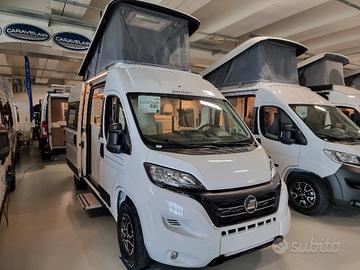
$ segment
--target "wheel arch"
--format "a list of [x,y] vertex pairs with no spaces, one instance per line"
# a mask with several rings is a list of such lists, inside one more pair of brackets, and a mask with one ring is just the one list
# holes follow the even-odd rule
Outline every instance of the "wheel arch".
[[288,184],[290,177],[296,174],[301,174],[308,175],[314,177],[318,179],[323,183],[324,183],[327,188],[328,191],[330,196],[330,200],[333,201],[334,199],[334,193],[333,188],[330,183],[323,178],[316,174],[316,173],[305,170],[299,169],[300,168],[295,168],[286,172],[284,179],[285,183]]

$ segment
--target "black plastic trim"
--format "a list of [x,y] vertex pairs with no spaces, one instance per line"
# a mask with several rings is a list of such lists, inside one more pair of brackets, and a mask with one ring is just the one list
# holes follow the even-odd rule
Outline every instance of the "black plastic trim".
[[75,175],[78,176],[78,170],[76,166],[67,158],[66,157],[66,162],[68,166]]
[[338,171],[334,174],[324,178],[329,184],[332,190],[333,196],[332,201],[334,205],[342,207],[349,207],[353,201],[360,201],[360,167],[344,164],[338,169]]
[[110,194],[104,189],[99,185],[98,187],[97,185],[97,188],[101,197],[106,203],[110,208],[111,204]]

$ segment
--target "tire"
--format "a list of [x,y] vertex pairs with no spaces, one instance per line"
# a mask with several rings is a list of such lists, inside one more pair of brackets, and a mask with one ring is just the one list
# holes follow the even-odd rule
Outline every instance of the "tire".
[[140,221],[135,207],[132,202],[127,200],[121,204],[118,213],[118,218],[117,227],[118,241],[121,254],[121,258],[127,269],[132,270],[138,270],[146,268],[150,263],[151,260],[149,256],[144,243],[142,231]]
[[330,205],[330,196],[329,191],[327,187],[323,181],[317,177],[307,174],[300,174],[296,173],[289,176],[288,184],[289,200],[290,206],[295,210],[303,214],[311,216],[324,214],[328,209]]
[[77,178],[74,174],[73,179],[74,177],[74,185],[76,190],[83,190],[87,189],[87,185],[86,181],[81,178]]

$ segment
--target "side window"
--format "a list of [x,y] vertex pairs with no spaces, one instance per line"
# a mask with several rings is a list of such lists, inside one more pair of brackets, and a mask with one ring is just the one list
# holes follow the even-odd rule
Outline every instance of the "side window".
[[295,124],[285,112],[279,108],[274,106],[263,106],[260,110],[260,125],[262,134],[266,137],[270,139],[280,141],[281,131],[285,128],[283,127],[291,125],[289,126],[295,127]]
[[78,112],[79,102],[71,102],[70,104],[69,102],[67,117],[67,127],[74,130],[77,130],[78,118]]
[[256,125],[255,121],[256,117],[256,109],[254,106],[256,97],[252,95],[250,96],[230,97],[227,98],[236,111],[244,121],[251,131],[256,134]]
[[93,90],[93,93],[91,101],[91,107],[90,120],[90,124],[92,127],[100,129],[101,125],[102,113],[104,97],[103,90],[104,92],[104,88],[102,87],[98,87]]
[[121,103],[118,97],[116,96],[108,96],[106,100],[105,119],[105,123],[104,127],[105,131],[105,136],[107,139],[107,135],[109,127],[109,126],[115,123],[121,123],[124,130],[126,130],[126,124],[125,117]]
[[343,113],[353,121],[356,125],[360,127],[360,114],[356,109],[349,107],[338,107]]

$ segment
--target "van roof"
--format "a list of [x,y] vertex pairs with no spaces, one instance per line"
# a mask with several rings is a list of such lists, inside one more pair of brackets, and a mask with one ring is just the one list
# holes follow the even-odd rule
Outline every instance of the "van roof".
[[341,54],[336,53],[332,53],[326,52],[327,53],[322,53],[309,58],[297,64],[298,69],[302,68],[308,65],[313,64],[318,61],[325,60],[329,60],[335,62],[341,63],[344,65],[350,64],[349,63],[349,59],[345,56]]
[[231,51],[226,55],[201,73],[202,76],[205,76],[218,68],[234,58],[256,44],[266,41],[270,41],[289,46],[297,48],[296,49],[296,56],[302,55],[304,53],[308,50],[305,46],[301,44],[291,40],[274,37],[270,37],[263,36],[259,37],[252,38],[246,41]]
[[[120,88],[127,93],[151,93],[196,96],[210,97],[224,99],[223,95],[210,83],[197,74],[178,70],[146,65],[142,65],[123,63],[119,63],[111,67],[108,72],[108,76],[112,76],[121,81],[117,81],[111,80],[111,83],[118,85],[123,84]],[[116,76],[111,75],[116,73]]]
[[[191,16],[181,12],[165,7],[153,4],[146,2],[131,0],[112,0],[106,7],[101,19],[89,48],[80,68],[79,73],[80,76],[85,76],[87,69],[90,64],[92,59],[96,53],[99,53],[99,45],[103,39],[106,34],[106,30],[109,26],[112,21],[112,16],[114,12],[121,4],[138,8],[146,9],[146,10],[159,13],[161,14],[165,14],[171,17],[184,20],[187,22],[189,35],[193,34],[199,27],[200,23],[197,19]],[[154,15],[153,13],[152,17],[155,18]]]
[[262,92],[271,95],[271,99],[278,100],[282,103],[287,104],[317,104],[333,106],[333,105],[323,98],[317,94],[306,87],[298,85],[292,84],[276,83],[260,82],[261,83],[254,84],[250,86],[239,88],[235,88],[225,91],[221,92],[227,96],[236,96],[236,93],[242,93],[247,95],[251,95],[251,92],[264,91]]

